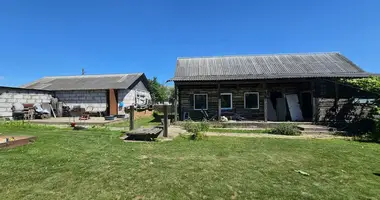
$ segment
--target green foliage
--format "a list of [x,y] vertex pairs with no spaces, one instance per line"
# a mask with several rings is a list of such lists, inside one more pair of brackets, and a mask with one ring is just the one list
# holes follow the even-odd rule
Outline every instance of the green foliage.
[[210,126],[209,125],[207,122],[194,122],[190,120],[188,122],[187,120],[183,126],[186,131],[192,133],[204,132],[208,131]]
[[210,127],[208,123],[206,122],[194,122],[189,120],[188,122],[187,120],[183,126],[186,131],[193,134],[190,137],[191,140],[201,140],[205,138],[206,138],[206,134],[205,136],[202,132],[204,132],[208,131]]
[[380,98],[379,100],[380,92],[380,77],[378,76],[373,76],[368,78],[352,79],[345,80],[345,82],[346,82],[365,91],[369,92],[373,94],[377,94],[378,96],[376,100],[375,101],[375,105],[373,105],[370,114],[372,115],[376,115],[380,114],[380,106],[379,108],[380,102]]
[[380,77],[376,76],[373,76],[373,77],[357,79],[352,79],[346,80],[346,82],[351,84],[362,89],[363,90],[377,94],[380,94]]
[[155,103],[167,101],[169,98],[170,91],[169,91],[168,87],[164,86],[164,85],[159,83],[157,79],[157,77],[153,77],[153,79],[149,79],[149,86],[153,102]]
[[277,126],[272,130],[270,132],[271,134],[286,135],[301,135],[301,131],[299,130],[295,124],[290,124],[282,123]]

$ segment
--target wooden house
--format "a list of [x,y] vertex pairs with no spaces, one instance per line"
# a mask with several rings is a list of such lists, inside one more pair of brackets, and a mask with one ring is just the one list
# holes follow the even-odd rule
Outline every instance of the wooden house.
[[198,120],[204,118],[205,112],[209,117],[214,116],[220,119],[221,115],[232,118],[251,120],[274,121],[326,121],[331,120],[331,112],[337,115],[346,104],[351,104],[354,99],[366,99],[370,98],[367,94],[340,81],[341,79],[366,77],[371,76],[340,53],[306,53],[304,54],[286,54],[212,57],[184,58],[178,58],[174,77],[171,79],[175,85],[177,112],[180,120],[189,119]]

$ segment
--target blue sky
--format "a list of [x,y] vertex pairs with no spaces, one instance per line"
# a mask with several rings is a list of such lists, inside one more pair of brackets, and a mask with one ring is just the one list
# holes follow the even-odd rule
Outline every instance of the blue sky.
[[61,1],[41,0],[1,1],[0,12],[0,85],[17,86],[45,76],[64,75],[79,75],[82,67],[89,74],[145,72],[148,77],[157,76],[161,82],[173,77],[177,57],[211,56],[224,55],[339,51],[367,71],[379,73],[380,39],[380,1],[376,0],[347,1],[335,0],[288,0],[284,1],[274,0],[257,1],[251,0],[218,1],[210,0],[170,0],[100,1],[94,0],[90,1],[70,0]]

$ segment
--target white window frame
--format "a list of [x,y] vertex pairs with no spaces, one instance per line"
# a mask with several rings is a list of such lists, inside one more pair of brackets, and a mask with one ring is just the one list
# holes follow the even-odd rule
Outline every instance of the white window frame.
[[[244,108],[247,109],[252,109],[256,110],[259,109],[260,105],[259,98],[259,92],[245,92],[244,95]],[[246,95],[248,94],[256,94],[257,96],[257,107],[255,108],[247,108],[246,105]]]
[[208,94],[203,94],[205,93],[201,94],[194,94],[193,97],[193,106],[194,110],[201,110],[203,109],[196,109],[195,107],[196,103],[195,99],[196,100],[195,96],[197,95],[201,95],[206,96],[206,108],[204,109],[203,110],[208,110]]
[[228,107],[224,107],[226,108],[221,107],[222,110],[228,110],[233,109],[233,108],[232,93],[223,93],[219,94],[222,96],[223,95],[230,95],[230,105],[232,106]]

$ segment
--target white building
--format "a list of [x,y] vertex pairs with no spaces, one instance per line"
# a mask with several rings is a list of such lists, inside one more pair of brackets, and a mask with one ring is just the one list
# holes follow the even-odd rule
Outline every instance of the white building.
[[99,75],[62,76],[46,77],[43,78],[22,86],[22,88],[49,91],[60,101],[71,108],[75,106],[79,106],[90,112],[104,112],[108,115],[124,114],[124,108],[119,108],[120,103],[123,102],[123,107],[129,107],[130,105],[141,106],[150,104],[151,100],[151,96],[148,87],[148,81],[144,73],[138,73],[136,74],[121,74]]

